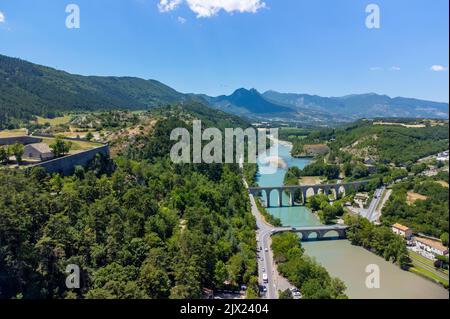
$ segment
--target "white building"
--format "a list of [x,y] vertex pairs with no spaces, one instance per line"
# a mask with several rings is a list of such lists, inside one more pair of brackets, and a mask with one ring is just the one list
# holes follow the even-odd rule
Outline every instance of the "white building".
[[34,160],[38,160],[40,161],[52,159],[54,155],[48,144],[44,143],[32,143],[34,144],[29,144],[25,146],[24,151],[24,158]]
[[448,150],[444,152],[438,154],[437,158],[437,162],[438,161],[442,162],[449,161],[449,152]]
[[426,238],[414,237],[413,240],[417,248],[418,248],[423,251],[434,254],[435,255],[443,256],[448,255],[448,248],[443,245],[440,242]]
[[412,230],[408,227],[397,223],[392,226],[392,230],[395,234],[399,235],[404,238],[408,240],[410,239],[412,235]]

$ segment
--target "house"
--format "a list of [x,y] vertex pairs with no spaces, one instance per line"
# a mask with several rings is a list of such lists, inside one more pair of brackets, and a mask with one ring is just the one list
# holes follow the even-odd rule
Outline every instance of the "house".
[[448,150],[446,151],[438,154],[438,155],[436,159],[438,160],[436,161],[442,162],[449,161],[449,152]]
[[448,248],[444,246],[441,242],[425,238],[418,237],[414,237],[413,240],[417,248],[423,251],[425,251],[431,253],[435,255],[443,256],[448,255]]
[[392,226],[392,230],[395,234],[399,235],[404,238],[408,240],[410,239],[412,235],[412,230],[408,227],[397,223]]
[[25,146],[24,151],[24,158],[33,160],[37,160],[42,161],[51,159],[55,156],[54,155],[48,144],[44,143],[32,143],[34,144],[29,144]]
[[364,208],[364,207],[367,203],[369,199],[369,195],[365,193],[357,193],[354,197],[354,201],[360,208]]

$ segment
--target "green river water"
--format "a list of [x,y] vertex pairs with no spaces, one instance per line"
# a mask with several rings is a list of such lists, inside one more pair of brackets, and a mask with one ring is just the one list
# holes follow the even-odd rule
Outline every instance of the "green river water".
[[[351,298],[357,299],[376,298],[404,299],[419,298],[449,298],[449,292],[440,286],[419,276],[402,270],[397,266],[370,252],[360,247],[351,245],[348,240],[330,240],[326,241],[317,241],[303,242],[302,244],[307,254],[313,257],[327,269],[331,275],[342,279],[347,287],[347,295]],[[319,225],[320,221],[305,206],[297,206],[293,207],[272,207],[268,209],[271,214],[281,219],[284,226],[302,226]],[[261,186],[283,186],[283,179],[287,169],[279,168],[275,174],[259,175],[257,183]],[[279,155],[289,167],[293,166],[304,167],[309,163],[310,159],[302,159],[292,158],[290,154],[290,147],[282,142],[279,146]],[[373,264],[378,266],[380,271],[380,288],[374,288],[370,289],[366,287],[366,279],[369,274],[366,271],[366,267]],[[271,195],[271,203],[278,203],[278,193],[274,190]],[[289,201],[288,195],[283,194],[283,202],[286,206]]]

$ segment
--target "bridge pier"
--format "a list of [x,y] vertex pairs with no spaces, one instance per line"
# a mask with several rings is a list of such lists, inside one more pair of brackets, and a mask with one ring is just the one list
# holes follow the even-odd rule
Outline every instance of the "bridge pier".
[[270,203],[270,199],[271,191],[272,191],[271,189],[267,189],[266,191],[265,189],[266,197],[266,207],[269,208],[270,208],[271,204]]
[[302,201],[303,205],[306,205],[307,199],[307,189],[303,189],[305,190],[302,190]]
[[336,237],[339,239],[345,239],[346,237],[346,229],[340,228],[335,228],[331,227],[327,229],[321,229],[313,230],[315,229],[309,230],[299,230],[296,232],[300,232],[302,236],[300,241],[306,241],[310,240],[309,236],[313,233],[317,234],[316,235],[316,238],[313,240],[319,240],[317,241],[323,240],[326,238],[325,236],[328,232],[333,231],[337,232],[338,236]]
[[339,197],[339,186],[335,187],[334,186],[335,196],[336,201]]
[[324,193],[328,198],[329,194],[331,188],[329,187],[323,187],[322,189]]
[[314,195],[318,194],[321,189],[325,195],[329,195],[330,190],[334,190],[335,194],[335,199],[339,198],[339,190],[342,186],[346,195],[351,188],[358,190],[362,186],[368,183],[367,181],[357,181],[359,182],[354,182],[338,184],[330,184],[308,185],[301,185],[278,187],[252,187],[248,189],[253,195],[258,194],[261,192],[265,192],[266,196],[266,203],[267,207],[271,207],[271,202],[270,195],[273,190],[278,190],[278,204],[280,207],[283,206],[282,196],[284,191],[289,192],[290,200],[288,205],[295,206],[295,193],[297,190],[301,192],[302,200],[302,204],[305,205],[307,201],[307,191],[312,188]]
[[283,207],[282,196],[283,198],[282,194],[283,196],[283,191],[282,189],[278,189],[278,199],[279,207]]

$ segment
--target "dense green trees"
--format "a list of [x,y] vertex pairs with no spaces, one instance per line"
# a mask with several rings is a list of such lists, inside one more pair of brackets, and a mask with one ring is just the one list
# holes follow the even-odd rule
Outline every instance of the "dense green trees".
[[434,126],[428,125],[423,128],[409,128],[400,126],[384,125],[373,125],[373,121],[366,121],[362,120],[357,122],[336,130],[335,141],[329,146],[334,150],[338,150],[347,147],[354,149],[354,153],[365,153],[370,156],[377,158],[380,163],[390,163],[406,166],[426,156],[435,154],[448,148],[449,132],[448,124]]
[[88,132],[85,137],[86,140],[91,141],[94,137],[95,136],[91,133],[93,132]]
[[384,226],[376,226],[368,221],[368,220],[359,216],[352,216],[348,215],[344,218],[346,225],[351,226],[347,231],[347,238],[355,245],[361,246],[378,255],[382,256],[385,260],[393,262],[397,264],[404,269],[409,267],[410,262],[408,253],[405,242],[403,238],[393,233],[390,227]]
[[[295,166],[291,166],[293,167],[289,167],[284,177],[284,185],[289,185],[289,186],[293,185],[297,185],[299,184],[299,180],[301,177],[301,169]],[[302,195],[300,190],[296,190],[294,193],[294,199],[296,202],[300,202],[301,200]]]
[[54,141],[50,146],[50,147],[52,150],[55,157],[60,157],[65,155],[68,154],[72,146],[72,143],[73,142],[64,140],[62,137],[57,136]]
[[341,217],[344,213],[342,202],[345,200],[338,200],[331,204],[327,195],[319,194],[308,198],[307,203],[307,207],[311,209],[312,211],[317,212],[320,219],[322,223],[326,224],[330,224],[334,223],[337,217]]
[[31,63],[18,59],[0,55],[0,129],[16,127],[33,119],[35,115],[52,118],[64,112],[79,110],[86,111],[112,109],[126,109],[141,110],[162,105],[186,100],[188,97],[157,81],[126,77],[88,77],[76,75]]
[[19,143],[15,143],[9,147],[10,151],[9,152],[15,157],[18,164],[20,164],[22,161],[23,156],[24,152],[24,145]]
[[[272,241],[272,246],[275,260],[278,264],[278,268],[281,274],[287,278],[295,286],[299,288],[302,294],[302,298],[307,299],[342,299],[347,298],[345,294],[346,287],[342,281],[336,278],[332,278],[324,268],[312,259],[305,255],[299,239],[297,235],[293,233],[284,233],[273,236]],[[285,292],[281,296],[285,298],[289,297]]]
[[284,177],[284,185],[297,185],[299,184],[299,180],[301,177],[302,173],[301,169],[296,166],[291,166],[293,167],[289,167]]
[[[143,137],[112,164],[100,158],[93,162],[90,170],[76,169],[76,174],[63,178],[58,175],[48,176],[40,168],[26,172],[0,171],[0,298],[11,298],[21,296],[28,298],[201,298],[203,288],[237,288],[242,284],[247,284],[249,296],[256,297],[258,289],[255,283],[256,267],[256,240],[254,235],[255,221],[251,213],[240,170],[237,165],[207,165],[173,164],[164,152],[171,147],[160,143],[169,134],[174,120],[162,120],[155,132],[162,140],[156,141],[153,135]],[[70,263],[79,265],[81,273],[81,290],[69,291],[65,286],[65,266]]]
[[17,164],[20,164],[22,161],[24,153],[24,149],[25,149],[24,145],[19,143],[17,143],[7,146],[0,146],[0,164],[8,164],[9,160],[10,160],[10,156],[14,156],[16,160]]
[[292,293],[288,288],[287,290],[281,291],[279,291],[278,296],[279,294],[279,299],[294,299]]
[[4,164],[8,162],[10,154],[9,149],[8,147],[4,147],[0,146],[0,164]]
[[316,161],[308,165],[302,170],[300,174],[303,176],[322,176],[328,179],[329,180],[337,179],[339,176],[340,172],[340,168],[338,165],[334,165],[326,164],[323,159],[324,158],[318,158]]
[[[395,185],[391,196],[383,209],[382,220],[386,225],[390,225],[394,223],[399,222],[408,226],[418,232],[424,233],[435,237],[439,237],[448,232],[449,226],[449,211],[448,188],[445,187],[427,177],[415,177]],[[413,203],[407,203],[407,192],[414,192],[426,196],[426,200],[418,200]]]
[[18,173],[1,173],[0,218],[1,265],[0,278],[1,296],[8,299],[20,293],[27,298],[57,298],[66,296],[64,267],[68,262],[79,264],[84,273],[83,286],[78,296],[88,298],[200,298],[203,287],[221,288],[227,285],[234,287],[250,281],[256,269],[254,222],[249,210],[238,171],[226,166],[217,183],[189,167],[175,167],[169,162],[150,164],[123,160],[112,177],[96,176],[90,171],[81,176],[38,180]]
[[[333,163],[348,164],[344,169],[347,177],[360,178],[368,176],[367,168],[362,163],[365,157],[374,159],[381,164],[394,164],[398,166],[410,167],[419,159],[448,149],[449,133],[448,123],[433,126],[428,124],[422,128],[417,128],[387,125],[374,125],[373,121],[362,120],[334,129],[327,128],[316,131],[312,131],[305,137],[300,138],[284,134],[293,144],[292,154],[296,156],[302,153],[304,144],[326,143],[331,149],[328,155],[328,162]],[[316,176],[324,175],[322,165],[312,165],[307,173]],[[425,167],[421,165],[413,168],[416,173]],[[403,123],[409,120],[402,120]]]

